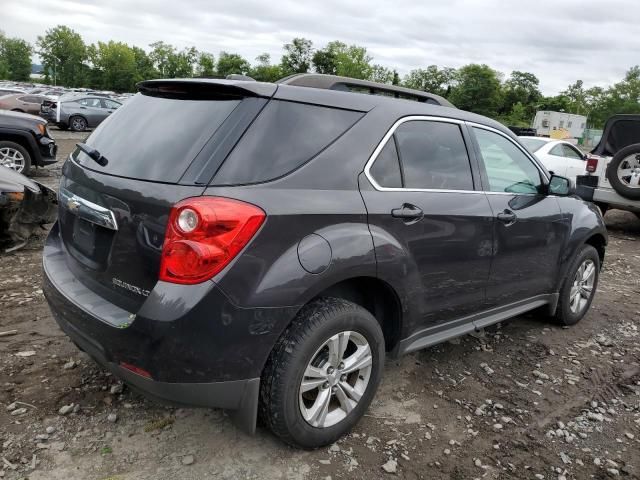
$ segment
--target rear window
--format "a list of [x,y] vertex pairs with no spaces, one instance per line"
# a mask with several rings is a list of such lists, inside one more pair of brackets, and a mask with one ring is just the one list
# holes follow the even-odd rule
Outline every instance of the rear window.
[[78,149],[74,155],[83,166],[113,175],[145,180],[172,183],[177,182],[195,157],[208,140],[242,100],[233,97],[227,100],[189,100],[153,97],[138,94],[108,117],[94,133],[87,139],[86,143],[108,159],[108,166],[101,167]]
[[271,100],[222,166],[212,182],[217,185],[228,185],[257,183],[272,180],[285,175],[312,159],[332,143],[362,117],[364,113],[285,101]]
[[520,143],[525,146],[530,153],[534,153],[545,145],[547,141],[533,137],[519,137]]

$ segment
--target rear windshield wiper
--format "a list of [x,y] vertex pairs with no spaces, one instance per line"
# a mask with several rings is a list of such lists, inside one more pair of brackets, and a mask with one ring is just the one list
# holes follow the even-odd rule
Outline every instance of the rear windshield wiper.
[[97,163],[101,166],[105,167],[108,163],[108,159],[100,154],[100,152],[84,143],[77,143],[76,145],[81,151],[87,155]]

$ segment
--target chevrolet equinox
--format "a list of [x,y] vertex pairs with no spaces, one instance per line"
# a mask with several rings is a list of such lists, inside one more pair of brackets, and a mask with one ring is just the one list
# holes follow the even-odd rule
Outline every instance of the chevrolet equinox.
[[573,196],[568,179],[550,174],[501,123],[457,109],[441,97],[398,87],[306,73],[273,84],[242,80],[155,80],[139,83],[139,93],[110,116],[65,162],[59,192],[59,217],[44,248],[44,292],[57,323],[79,347],[133,388],[153,398],[179,404],[229,409],[240,428],[253,432],[258,418],[285,442],[305,449],[333,442],[356,425],[373,399],[386,361],[535,309],[566,326],[579,322],[588,310],[596,289],[608,237],[598,208]]

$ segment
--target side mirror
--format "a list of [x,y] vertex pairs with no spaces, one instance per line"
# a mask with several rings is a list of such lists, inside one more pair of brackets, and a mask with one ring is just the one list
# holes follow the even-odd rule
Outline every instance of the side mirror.
[[550,195],[566,196],[571,194],[571,182],[568,178],[557,175],[552,175],[549,182],[548,187],[548,191]]

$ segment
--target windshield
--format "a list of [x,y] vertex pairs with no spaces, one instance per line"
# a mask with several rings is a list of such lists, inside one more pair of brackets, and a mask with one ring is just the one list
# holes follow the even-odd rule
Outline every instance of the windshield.
[[545,140],[539,138],[533,137],[519,137],[520,143],[526,147],[529,152],[534,153],[547,143]]
[[124,177],[171,183],[177,182],[207,141],[239,103],[241,99],[219,100],[188,100],[153,97],[138,94],[118,109],[86,140],[86,144],[97,151],[109,161],[105,167],[99,166],[85,154],[77,149],[74,153],[75,158],[85,167],[105,173]]

